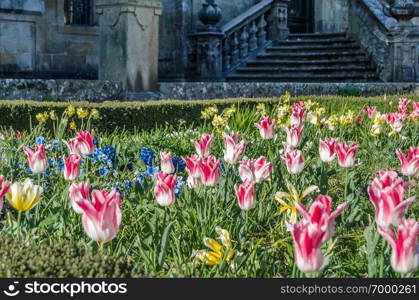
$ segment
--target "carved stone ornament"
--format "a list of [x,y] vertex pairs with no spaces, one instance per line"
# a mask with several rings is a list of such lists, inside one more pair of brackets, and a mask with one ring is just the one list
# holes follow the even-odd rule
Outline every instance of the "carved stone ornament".
[[207,30],[216,30],[216,25],[222,18],[221,10],[215,2],[215,0],[206,0],[206,3],[204,3],[202,8],[199,12],[198,16],[200,20],[205,26]]

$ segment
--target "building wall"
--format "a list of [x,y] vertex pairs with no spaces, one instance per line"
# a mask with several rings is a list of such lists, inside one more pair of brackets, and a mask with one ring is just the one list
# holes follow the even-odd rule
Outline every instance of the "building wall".
[[0,5],[0,77],[31,77],[58,78],[62,77],[71,78],[96,78],[98,63],[98,26],[74,26],[64,25],[64,0],[1,0]]
[[329,33],[338,32],[344,32],[348,30],[349,24],[349,4],[348,0],[315,0],[315,12],[314,16],[315,22],[315,32]]

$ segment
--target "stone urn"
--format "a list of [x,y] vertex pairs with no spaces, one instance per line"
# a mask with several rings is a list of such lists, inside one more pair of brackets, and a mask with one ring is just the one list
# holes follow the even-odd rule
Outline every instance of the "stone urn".
[[209,31],[214,31],[218,30],[216,25],[222,18],[221,10],[215,2],[215,0],[206,0],[206,3],[204,3],[202,8],[199,12],[198,16],[201,22],[205,25],[205,29]]

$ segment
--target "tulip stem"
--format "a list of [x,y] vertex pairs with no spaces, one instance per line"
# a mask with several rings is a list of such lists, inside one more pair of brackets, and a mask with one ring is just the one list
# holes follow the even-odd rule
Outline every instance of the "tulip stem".
[[384,255],[385,245],[385,241],[386,240],[382,239],[381,251],[380,264],[379,274],[379,278],[384,278]]

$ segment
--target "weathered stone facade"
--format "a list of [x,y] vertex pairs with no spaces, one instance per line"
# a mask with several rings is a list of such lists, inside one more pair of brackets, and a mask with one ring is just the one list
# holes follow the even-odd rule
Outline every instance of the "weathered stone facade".
[[[120,81],[123,89],[131,93],[127,98],[131,98],[133,91],[158,89],[157,82],[173,82],[197,80],[225,80],[225,74],[242,62],[253,57],[275,41],[286,39],[288,32],[287,23],[296,12],[287,11],[288,0],[225,0],[207,1],[217,5],[223,16],[213,30],[203,34],[203,25],[199,18],[200,10],[207,0],[125,0],[0,0],[0,78],[72,78]],[[416,4],[416,8],[407,12],[409,16],[392,16],[398,11],[385,6],[386,2],[396,4],[401,1],[375,0],[291,0],[298,2],[297,9],[310,9],[311,32],[328,33],[346,32],[348,37],[357,41],[375,64],[381,80],[387,82],[401,81],[419,82],[419,16],[419,4],[417,0],[406,0],[401,2]],[[69,22],[65,8],[68,3],[83,3],[89,7],[89,24]],[[209,59],[202,66],[198,62]]]

